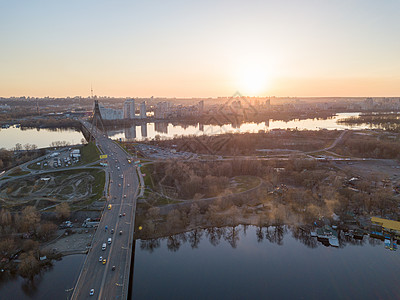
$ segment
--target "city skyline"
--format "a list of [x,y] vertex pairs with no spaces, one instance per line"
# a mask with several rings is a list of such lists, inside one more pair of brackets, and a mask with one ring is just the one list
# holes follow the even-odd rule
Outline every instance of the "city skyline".
[[400,5],[398,1],[301,1],[251,1],[244,3],[237,1],[206,1],[191,3],[175,1],[147,1],[143,3],[94,1],[59,3],[51,1],[32,2],[26,1],[0,3],[0,23],[4,30],[0,34],[2,42],[0,49],[0,97],[23,96],[45,97],[90,96],[91,84],[97,95],[121,97],[205,97],[229,96],[238,91],[245,96],[350,97],[394,97],[400,95],[400,42],[397,37],[400,27],[400,21],[397,17]]

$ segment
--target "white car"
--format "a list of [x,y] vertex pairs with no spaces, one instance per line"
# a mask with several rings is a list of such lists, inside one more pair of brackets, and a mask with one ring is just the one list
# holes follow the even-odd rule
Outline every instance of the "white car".
[[88,295],[93,296],[94,294],[94,289],[91,289],[90,292],[90,294]]
[[103,259],[102,256],[100,256],[99,259],[100,263]]

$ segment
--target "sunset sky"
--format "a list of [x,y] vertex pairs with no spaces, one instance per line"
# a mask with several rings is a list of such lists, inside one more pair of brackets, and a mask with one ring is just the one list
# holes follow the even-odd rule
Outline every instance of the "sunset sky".
[[0,96],[89,96],[91,83],[97,95],[131,97],[165,96],[170,97],[208,97],[229,96],[238,91],[244,95],[277,96],[400,96],[400,0],[312,0],[255,1],[218,0],[184,1],[170,0],[122,1],[118,0],[18,1],[0,0]]

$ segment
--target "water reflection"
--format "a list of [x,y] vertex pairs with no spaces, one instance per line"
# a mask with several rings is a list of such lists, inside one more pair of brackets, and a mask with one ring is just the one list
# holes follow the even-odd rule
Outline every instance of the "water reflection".
[[[177,252],[182,245],[189,243],[192,249],[198,248],[202,240],[206,239],[211,245],[216,246],[220,245],[221,241],[226,241],[234,250],[237,246],[241,237],[246,236],[247,228],[254,228],[255,239],[259,243],[267,242],[275,244],[279,246],[283,246],[284,237],[289,234],[294,239],[300,242],[309,248],[316,248],[319,246],[331,247],[328,239],[312,236],[309,230],[301,226],[278,225],[270,226],[236,225],[237,226],[213,227],[202,229],[196,229],[182,233],[170,235],[165,237],[145,239],[140,239],[140,249],[151,252],[160,247],[162,241],[166,239],[168,251]],[[363,246],[367,244],[374,246],[383,246],[383,240],[366,234],[361,236],[351,235],[348,231],[338,230],[339,248],[344,248],[349,245],[356,246]]]
[[387,276],[396,273],[400,265],[396,252],[386,250],[382,245],[382,241],[365,236],[360,240],[341,234],[341,248],[326,247],[302,228],[295,226],[280,225],[274,226],[240,226],[216,227],[191,230],[187,232],[163,237],[157,239],[137,240],[140,247],[136,247],[133,292],[132,299],[265,299],[399,299],[400,294],[398,287],[400,280],[397,276]]
[[[139,240],[140,245],[140,249],[151,252],[160,247],[162,241],[166,241],[168,251],[177,252],[181,246],[188,243],[192,249],[199,248],[200,242],[205,239],[213,246],[218,246],[223,241],[227,242],[233,249],[237,248],[240,238],[246,235],[248,225],[236,225],[238,226],[214,227],[203,229],[196,229],[183,233],[176,234],[165,237]],[[282,247],[285,235],[290,234],[292,238],[300,242],[309,248],[316,248],[319,246],[324,246],[329,247],[329,241],[310,236],[310,232],[301,227],[282,225],[277,225],[273,226],[249,226],[255,228],[255,238],[258,243],[262,243],[266,242],[275,244]],[[347,245],[355,245],[362,246],[368,244],[374,246],[383,244],[381,240],[367,236],[358,239],[340,230],[339,235],[340,244],[339,248],[343,248]]]
[[59,261],[55,261],[52,267],[45,269],[43,269],[39,275],[35,276],[33,280],[24,279],[17,275],[7,271],[0,273],[0,299],[67,299],[71,296],[74,285],[82,264],[85,258],[85,255],[73,255],[64,257]]
[[[201,135],[206,134],[210,135],[228,133],[259,132],[260,130],[265,131],[276,129],[287,129],[312,130],[327,129],[331,130],[338,129],[363,129],[369,127],[364,124],[359,125],[351,124],[337,123],[338,120],[348,117],[357,117],[360,113],[340,113],[331,118],[298,119],[289,121],[284,121],[267,119],[262,122],[247,122],[243,123],[234,121],[230,124],[221,124],[216,120],[214,125],[198,123],[191,124],[174,122],[175,123],[161,122],[148,123],[138,122],[132,124],[126,125],[130,132],[129,133],[123,125],[111,127],[109,133],[110,137],[114,139],[137,140],[148,138],[155,138],[157,135],[162,138],[173,138],[174,136]],[[140,132],[133,128],[141,127]]]

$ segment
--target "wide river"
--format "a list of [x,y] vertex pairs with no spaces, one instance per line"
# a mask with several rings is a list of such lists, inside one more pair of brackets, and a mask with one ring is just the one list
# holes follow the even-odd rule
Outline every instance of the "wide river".
[[[215,238],[219,234],[203,232],[196,249],[193,234],[182,235],[175,240],[162,239],[153,243],[159,248],[149,247],[148,243],[136,241],[136,249],[133,285],[133,299],[251,299],[400,299],[400,277],[396,275],[400,267],[400,253],[385,249],[382,241],[372,240],[370,245],[368,237],[364,236],[363,244],[357,241],[342,243],[341,248],[325,247],[313,237],[307,242],[308,246],[293,237],[290,231],[277,233],[273,227],[260,233],[256,227],[247,227],[246,232],[243,226],[238,226],[236,243],[232,238],[232,231],[227,229],[217,245]],[[178,248],[177,243],[182,244]]]
[[[295,234],[287,227],[272,227],[260,229],[253,226],[237,226],[234,231],[230,228],[223,228],[197,231],[197,235],[192,232],[150,241],[136,241],[133,278],[132,299],[136,300],[147,299],[400,299],[400,277],[396,275],[400,267],[399,252],[386,249],[381,241],[364,236],[363,241],[342,239],[340,248],[326,247],[314,238],[302,235],[300,231]],[[53,268],[35,279],[33,283],[19,277],[9,278],[6,273],[0,273],[0,299],[64,299],[69,298],[85,255],[74,255],[65,257],[54,264]]]
[[[312,130],[326,129],[330,130],[339,129],[359,129],[370,128],[366,125],[361,125],[351,126],[343,124],[338,124],[337,120],[351,116],[358,116],[360,113],[340,113],[333,117],[328,119],[313,119],[295,120],[287,122],[274,120],[269,120],[259,123],[244,123],[237,127],[230,125],[216,126],[218,125],[202,125],[200,124],[187,126],[181,125],[174,125],[170,123],[148,123],[144,125],[131,126],[131,127],[108,132],[111,138],[115,139],[130,140],[141,140],[147,138],[153,138],[157,136],[164,138],[173,138],[174,136],[185,135],[221,134],[231,132],[257,132],[260,130],[285,129],[292,128]],[[34,144],[39,148],[49,147],[52,142],[61,141],[66,141],[72,145],[80,143],[83,137],[82,133],[71,129],[56,130],[42,129],[22,129],[14,127],[6,129],[0,129],[0,148],[13,149],[18,142],[23,146],[26,144]]]

